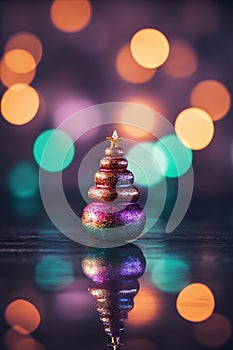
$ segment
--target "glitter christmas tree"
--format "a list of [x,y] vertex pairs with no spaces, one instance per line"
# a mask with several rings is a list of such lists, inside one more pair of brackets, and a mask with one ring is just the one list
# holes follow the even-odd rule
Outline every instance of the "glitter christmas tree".
[[134,176],[132,172],[127,169],[128,162],[124,157],[124,151],[119,145],[120,139],[115,129],[112,136],[105,138],[112,143],[109,147],[105,149],[105,157],[100,160],[100,169],[95,173],[94,178],[96,185],[89,189],[88,195],[92,202],[85,207],[82,217],[82,222],[85,229],[90,236],[102,241],[109,242],[123,243],[137,238],[141,233],[145,224],[145,215],[143,209],[136,203],[139,197],[139,191],[133,184],[134,180]]

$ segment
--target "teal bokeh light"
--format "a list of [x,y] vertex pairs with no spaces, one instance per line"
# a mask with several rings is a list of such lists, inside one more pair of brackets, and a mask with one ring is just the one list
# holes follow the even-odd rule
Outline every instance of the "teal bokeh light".
[[160,162],[161,169],[166,177],[173,178],[178,177],[184,174],[188,171],[192,164],[192,160],[193,156],[192,152],[189,148],[185,147],[183,143],[180,141],[176,135],[166,135],[156,142],[154,146],[153,151],[155,158],[157,154],[162,155],[166,158],[166,162]]
[[35,280],[39,287],[44,290],[53,291],[59,290],[70,284],[74,282],[74,273],[72,264],[70,262],[60,258],[59,256],[47,256],[43,258],[36,266],[35,273]]
[[156,154],[153,152],[154,147],[154,143],[150,142],[145,142],[134,145],[128,152],[126,157],[128,161],[128,169],[133,172],[135,179],[135,183],[136,183],[142,186],[152,186],[160,182],[164,177],[162,169],[166,167],[166,158],[164,155],[164,153],[159,150]]
[[174,256],[169,255],[165,256],[160,259],[155,261],[154,265],[151,271],[152,273],[152,281],[155,286],[159,289],[165,292],[174,293],[179,291],[183,288],[190,283],[189,275],[190,269],[187,262]]
[[73,141],[68,134],[60,130],[55,129],[51,129],[46,131],[39,135],[34,144],[33,151],[34,157],[37,163],[45,170],[51,172],[56,172],[61,171],[68,167],[74,158],[75,150],[73,143]]
[[37,193],[39,185],[39,182],[38,171],[35,166],[27,162],[20,162],[13,166],[13,167],[10,172],[8,180],[8,185],[11,192],[15,197],[22,198],[28,198],[32,197]]

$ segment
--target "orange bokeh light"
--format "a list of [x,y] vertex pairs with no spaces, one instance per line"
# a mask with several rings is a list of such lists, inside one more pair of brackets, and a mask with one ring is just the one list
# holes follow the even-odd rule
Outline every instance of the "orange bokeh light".
[[167,75],[176,78],[182,78],[192,75],[196,70],[198,65],[198,61],[197,56],[191,45],[187,42],[183,40],[175,40],[171,41],[171,49],[170,54],[163,68]]
[[211,316],[214,310],[215,305],[215,301],[214,296],[212,292],[206,285],[199,283],[193,283],[184,288],[179,294],[176,301],[176,306],[177,310],[181,317],[182,317],[186,320],[193,322],[200,322],[205,320]]
[[21,299],[17,299],[8,305],[5,311],[5,317],[7,321],[12,327],[14,330],[21,334],[25,335],[29,334],[35,330],[39,326],[40,322],[40,314],[36,307],[32,304],[26,300]]
[[197,341],[201,344],[207,347],[218,347],[223,345],[228,341],[231,336],[232,332],[232,326],[230,322],[224,317],[220,314],[214,313],[209,319],[201,323],[197,324],[194,325],[194,334]]
[[134,34],[131,40],[130,45],[130,49],[133,57],[137,63],[146,68],[156,68],[160,66],[167,60],[170,50],[169,43],[165,35],[158,30],[151,28],[145,28],[140,30]]
[[27,73],[22,74],[12,71],[6,64],[4,58],[1,60],[0,67],[0,78],[3,84],[8,87],[17,83],[19,83],[30,84],[33,80],[35,76],[36,71],[35,69]]
[[208,112],[211,117],[214,121],[218,120],[224,117],[228,112],[230,108],[231,104],[231,99],[230,94],[226,87],[220,82],[213,80],[206,80],[197,84],[193,89],[191,93],[191,105],[197,107],[201,108]]
[[151,324],[152,321],[159,317],[160,311],[160,302],[153,287],[148,285],[143,285],[143,284],[142,280],[141,283],[140,281],[141,287],[138,293],[134,299],[134,308],[129,312],[128,317],[128,321],[129,325],[138,326],[142,326],[147,324]]
[[144,83],[150,80],[154,75],[156,71],[156,69],[147,69],[139,65],[134,59],[131,54],[129,45],[127,44],[122,47],[118,53],[116,60],[116,65],[117,71],[120,77],[125,81],[134,84],[139,84]]
[[55,27],[61,31],[69,33],[77,32],[85,28],[88,24],[91,18],[92,10],[90,2],[87,0],[68,0],[64,1],[58,0],[54,0],[51,7],[51,19]]
[[4,59],[5,63],[9,68],[11,70],[14,72],[22,74],[27,73],[35,69],[36,67],[36,62],[34,58],[31,54],[31,53],[23,49],[12,49],[14,50],[7,51],[4,55]]
[[1,113],[5,120],[12,124],[17,125],[22,125],[27,123],[32,120],[35,116],[38,110],[40,101],[39,100],[39,96],[35,89],[28,85],[24,84],[15,84],[10,87],[4,94],[1,101]]
[[175,123],[175,130],[177,135],[185,145],[191,149],[195,150],[199,150],[204,148],[208,146],[212,139],[214,134],[214,125],[212,120],[208,113],[203,110],[199,108],[187,108],[180,113],[177,117]]
[[11,328],[5,335],[4,338],[4,342],[7,348],[11,350],[44,350],[44,348],[38,341],[34,339],[29,335],[22,335],[15,331]]
[[35,35],[29,32],[19,32],[10,37],[5,47],[5,52],[10,51],[16,49],[21,49],[25,50],[31,54],[34,58],[37,64],[38,64],[41,59],[43,50],[41,42],[39,38]]

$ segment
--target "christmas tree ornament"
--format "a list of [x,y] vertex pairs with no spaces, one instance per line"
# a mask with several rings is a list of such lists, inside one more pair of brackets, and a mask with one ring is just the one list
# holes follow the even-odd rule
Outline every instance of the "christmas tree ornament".
[[105,138],[111,143],[109,147],[105,149],[105,157],[100,160],[100,169],[95,173],[94,178],[96,185],[89,189],[88,195],[92,202],[85,207],[82,217],[82,224],[88,234],[92,237],[102,241],[109,242],[123,243],[137,238],[142,233],[146,219],[144,211],[136,201],[139,199],[139,191],[133,184],[134,180],[134,176],[132,172],[127,169],[128,162],[124,157],[124,152],[118,143],[123,139],[119,137],[115,129],[112,136]]
[[133,300],[139,289],[139,283],[137,279],[144,274],[146,264],[146,260],[140,248],[132,244],[128,244],[122,247],[112,248],[90,248],[82,261],[82,269],[84,274],[89,278],[90,282],[88,290],[95,299],[95,308],[100,315],[100,319],[104,327],[104,331],[110,338],[110,342],[109,346],[112,346],[113,350],[117,350],[121,346],[120,336],[125,328],[124,324],[127,319],[129,311],[133,309],[134,304]]

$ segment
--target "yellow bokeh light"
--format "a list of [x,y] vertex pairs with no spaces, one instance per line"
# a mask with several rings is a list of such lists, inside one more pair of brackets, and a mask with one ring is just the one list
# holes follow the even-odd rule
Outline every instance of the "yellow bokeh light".
[[143,284],[142,280],[141,283],[140,281],[141,287],[138,293],[134,299],[134,308],[129,312],[128,317],[128,321],[129,325],[140,326],[146,325],[147,324],[151,324],[151,322],[159,317],[160,311],[160,302],[158,299],[159,297],[160,296],[156,295],[155,289],[151,286],[145,284]]
[[15,84],[10,87],[4,94],[1,101],[1,113],[5,120],[12,124],[17,125],[22,125],[27,123],[32,120],[35,116],[38,110],[39,106],[39,96],[35,89],[28,85],[24,84]]
[[214,313],[209,319],[201,323],[197,324],[194,325],[194,334],[197,341],[201,344],[206,347],[215,347],[213,348],[219,347],[223,345],[228,341],[231,336],[232,332],[232,326],[230,322],[224,317],[220,314]]
[[87,0],[68,0],[64,1],[58,0],[54,0],[51,7],[51,19],[55,27],[61,31],[69,33],[77,32],[85,28],[88,24],[91,18],[92,10],[90,2]]
[[198,61],[197,56],[191,45],[187,42],[183,40],[175,40],[171,41],[171,49],[170,54],[163,68],[167,75],[176,78],[182,78],[192,75],[196,70],[198,65]]
[[158,30],[151,28],[145,28],[135,33],[131,40],[130,45],[130,49],[133,57],[137,63],[146,68],[156,68],[160,66],[167,60],[169,53],[170,48],[169,43],[165,35]]
[[186,320],[193,322],[200,322],[205,320],[211,316],[214,310],[215,305],[215,301],[214,296],[212,292],[206,285],[199,283],[193,283],[184,288],[179,294],[176,301],[176,306],[177,310],[181,317],[182,317]]
[[26,300],[21,299],[17,299],[8,305],[5,311],[5,316],[6,320],[12,327],[15,331],[21,334],[25,335],[29,334],[35,330],[39,326],[40,322],[40,314],[36,307],[31,303]]
[[180,113],[177,117],[175,123],[175,130],[177,135],[185,145],[191,149],[195,150],[199,150],[204,148],[208,146],[212,139],[214,134],[214,125],[212,120],[208,113],[203,110],[199,108],[187,108]]
[[[136,104],[129,104],[122,107],[122,108],[119,114],[119,118],[122,123],[122,125],[120,125],[120,129],[123,129],[124,133],[126,132],[129,136],[131,136],[135,139],[142,139],[149,135],[147,131],[142,129],[142,128],[146,128],[149,130],[153,131],[155,124],[156,119],[153,110],[139,108]],[[128,125],[126,124],[132,124],[130,123],[134,124],[134,126]]]
[[0,67],[0,78],[2,82],[6,87],[10,87],[10,86],[15,84],[18,83],[30,84],[33,80],[35,76],[36,70],[34,69],[29,72],[21,74],[13,71],[6,65],[4,58],[1,60]]
[[4,59],[5,63],[9,68],[11,70],[17,73],[21,73],[21,74],[29,72],[35,69],[36,67],[36,62],[34,58],[31,54],[31,53],[23,49],[12,49],[14,50],[7,51],[4,55]]
[[16,49],[21,49],[25,50],[31,54],[34,58],[37,64],[38,64],[41,59],[43,50],[42,45],[40,40],[37,36],[32,33],[28,32],[19,32],[10,37],[5,47],[5,52],[10,51]]
[[193,89],[191,93],[191,104],[192,106],[201,108],[208,112],[211,117],[214,121],[218,120],[224,117],[228,112],[230,108],[231,104],[231,98],[230,94],[228,90],[221,82],[213,80],[206,80],[197,84]]
[[156,71],[155,69],[147,69],[139,65],[134,59],[131,54],[129,45],[127,44],[122,47],[118,53],[116,60],[116,65],[117,71],[120,77],[125,81],[134,84],[139,84],[144,83],[150,80],[154,75]]

